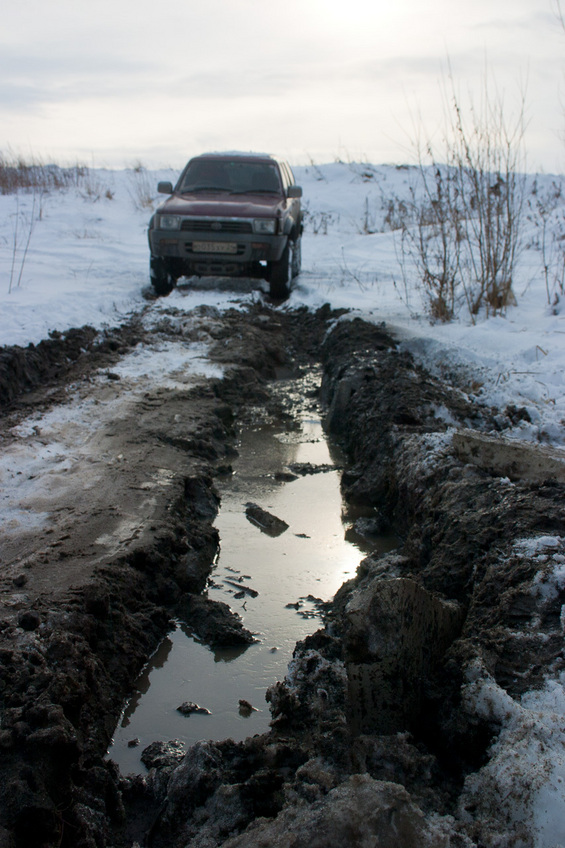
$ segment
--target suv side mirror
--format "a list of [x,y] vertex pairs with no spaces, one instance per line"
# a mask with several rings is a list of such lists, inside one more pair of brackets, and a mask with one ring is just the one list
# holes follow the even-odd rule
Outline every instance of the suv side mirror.
[[167,181],[159,181],[157,188],[158,193],[165,194],[173,194],[173,187],[171,182]]
[[301,198],[303,192],[301,186],[293,185],[288,187],[287,196],[289,198]]

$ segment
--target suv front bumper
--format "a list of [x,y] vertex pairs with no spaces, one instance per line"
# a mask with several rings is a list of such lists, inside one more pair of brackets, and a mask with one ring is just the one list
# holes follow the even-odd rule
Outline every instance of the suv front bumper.
[[211,231],[192,230],[185,228],[179,231],[152,229],[148,232],[151,255],[176,259],[189,266],[206,265],[210,263],[243,266],[262,261],[272,262],[280,259],[287,242],[287,235],[267,235],[252,233],[215,233]]

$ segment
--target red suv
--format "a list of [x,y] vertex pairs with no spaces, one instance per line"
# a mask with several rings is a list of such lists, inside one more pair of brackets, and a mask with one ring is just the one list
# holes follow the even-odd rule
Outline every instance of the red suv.
[[180,276],[246,276],[266,279],[269,283],[271,297],[281,300],[289,296],[291,280],[300,272],[302,220],[301,201],[302,189],[296,185],[292,171],[287,163],[268,155],[256,154],[220,153],[199,155],[189,161],[174,188],[170,182],[159,182],[158,192],[171,195],[157,210],[149,224],[150,267],[151,283],[157,295],[170,294]]

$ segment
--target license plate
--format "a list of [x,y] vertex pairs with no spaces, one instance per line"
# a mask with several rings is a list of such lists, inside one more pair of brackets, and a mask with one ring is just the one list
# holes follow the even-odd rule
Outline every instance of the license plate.
[[231,254],[237,253],[237,244],[229,242],[193,242],[192,248],[192,252]]

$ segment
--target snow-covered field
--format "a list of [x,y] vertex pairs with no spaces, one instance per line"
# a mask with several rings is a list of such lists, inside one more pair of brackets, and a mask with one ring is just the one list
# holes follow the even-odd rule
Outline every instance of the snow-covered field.
[[[565,307],[549,305],[539,240],[541,230],[524,216],[523,245],[513,286],[517,303],[502,316],[477,318],[474,325],[464,309],[451,324],[429,323],[414,272],[407,268],[409,286],[405,287],[399,254],[398,234],[390,228],[390,202],[408,196],[414,169],[341,163],[295,168],[297,181],[303,186],[307,216],[303,248],[303,269],[285,309],[305,305],[313,308],[324,303],[354,309],[371,319],[392,325],[405,346],[436,373],[458,369],[466,389],[472,387],[482,400],[504,408],[508,403],[526,407],[532,423],[522,422],[511,436],[565,445]],[[175,179],[174,172],[89,170],[72,188],[44,193],[0,196],[0,345],[37,343],[52,331],[89,324],[97,328],[116,325],[132,313],[147,306],[148,276],[147,222],[159,199],[155,189],[158,179]],[[152,311],[171,306],[186,310],[204,302],[221,307],[259,297],[260,282],[247,290],[182,287]],[[536,177],[538,198],[546,185],[554,198],[560,177]],[[549,226],[562,220],[565,203],[558,198]],[[528,198],[534,181],[528,177]]]
[[[521,420],[508,436],[565,447],[565,306],[546,290],[539,225],[524,216],[523,249],[519,256],[513,288],[517,302],[502,315],[470,319],[464,308],[450,324],[430,323],[414,274],[405,281],[399,257],[398,238],[387,220],[391,199],[407,197],[413,173],[405,168],[335,163],[294,169],[299,184],[303,185],[306,225],[303,246],[303,270],[284,309],[321,306],[346,307],[369,320],[386,323],[409,350],[434,373],[456,375],[466,392],[503,409],[510,404],[528,409],[530,421]],[[171,172],[93,170],[74,188],[34,196],[28,193],[0,196],[0,345],[37,343],[54,331],[90,324],[97,328],[115,326],[137,311],[148,310],[147,319],[155,323],[161,312],[172,307],[184,312],[206,302],[221,309],[261,298],[261,283],[193,287],[183,282],[166,300],[149,300],[147,230],[158,179],[175,179]],[[496,715],[504,727],[492,752],[494,758],[465,788],[471,798],[479,786],[492,785],[494,800],[508,787],[506,816],[533,816],[536,848],[565,845],[565,751],[563,731],[565,716],[564,679],[548,681],[545,691],[527,694],[518,705],[491,680],[469,678],[465,694],[479,712]],[[521,544],[537,546],[541,570],[551,571],[555,591],[562,591],[565,583],[561,538],[516,541]],[[547,189],[554,199],[554,209],[546,221],[549,233],[563,218],[565,203],[560,198],[561,177],[536,177],[537,192]],[[528,177],[528,199],[533,198],[534,177]],[[155,367],[170,371],[166,356]]]

